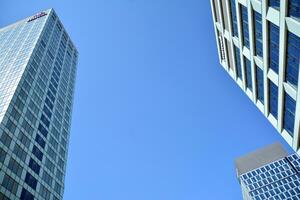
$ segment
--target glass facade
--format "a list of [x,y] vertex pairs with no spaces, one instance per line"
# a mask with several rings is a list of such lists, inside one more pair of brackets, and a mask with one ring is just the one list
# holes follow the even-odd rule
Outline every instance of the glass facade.
[[262,36],[262,19],[261,14],[255,11],[254,12],[255,29],[255,54],[258,56],[263,57]]
[[299,21],[300,21],[300,1],[298,0],[288,0],[288,16],[289,16]]
[[247,47],[248,48],[250,48],[249,40],[249,36],[248,19],[248,15],[247,8],[245,6],[241,5],[240,5],[242,17],[242,24],[243,40],[243,45]]
[[73,97],[78,53],[54,11],[50,9],[6,27],[0,29],[0,155],[0,187],[0,199],[19,199],[23,200],[44,199],[59,200],[63,198],[64,183],[71,118]]
[[232,26],[233,31],[233,35],[238,37],[238,31],[237,22],[236,11],[236,7],[235,0],[231,0],[230,2],[231,10]]
[[272,115],[274,117],[277,119],[278,111],[278,87],[271,81],[269,81],[269,111]]
[[244,58],[245,63],[246,77],[246,86],[251,92],[252,90],[252,78],[251,67],[251,63],[245,56]]
[[257,100],[258,100],[262,103],[264,103],[264,81],[263,70],[261,69],[257,66],[256,67],[256,77],[257,93]]
[[295,116],[296,104],[295,100],[286,93],[285,92],[284,101],[284,115],[283,126],[286,131],[293,137],[294,129]]
[[298,83],[299,70],[300,50],[300,38],[298,37],[294,34],[290,32],[288,32],[287,41],[287,50],[286,69],[286,82],[288,82],[291,86],[296,87],[297,87]]
[[240,52],[239,48],[238,48],[234,46],[235,54],[235,61],[236,65],[237,77],[242,80],[242,71],[240,59]]
[[296,153],[258,168],[241,175],[240,179],[242,183],[247,189],[251,198],[255,200],[263,200],[268,199],[272,200],[279,199],[281,200],[286,199],[300,199],[300,177],[299,170],[300,158]]
[[269,6],[274,8],[278,10],[280,10],[280,0],[269,0]]
[[278,26],[275,25],[270,22],[269,25],[269,63],[270,67],[274,72],[278,73],[279,63],[279,30]]

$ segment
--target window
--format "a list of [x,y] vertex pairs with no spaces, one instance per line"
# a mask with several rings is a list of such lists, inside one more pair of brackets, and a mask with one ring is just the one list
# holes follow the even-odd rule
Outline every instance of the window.
[[262,40],[262,19],[261,14],[255,11],[254,12],[255,28],[255,54],[258,56],[263,57],[263,53]]
[[240,8],[241,8],[242,20],[243,41],[243,45],[247,47],[248,48],[250,48],[249,41],[249,36],[248,19],[248,15],[247,8],[245,6],[241,5]]
[[9,148],[11,143],[12,139],[7,133],[3,131],[2,135],[1,136],[0,140],[5,146]]
[[16,156],[21,160],[22,160],[24,163],[26,159],[26,155],[27,155],[25,151],[17,144],[16,143],[13,151]]
[[251,64],[249,60],[245,57],[244,58],[245,63],[246,75],[246,85],[249,90],[252,91],[252,77],[251,68]]
[[16,194],[18,187],[18,183],[12,178],[6,174],[5,174],[2,184],[2,186],[12,193],[15,194]]
[[232,0],[230,1],[231,11],[232,24],[233,34],[234,36],[238,36],[237,20],[236,13],[236,9],[235,0]]
[[0,193],[0,199],[3,200],[8,200],[10,199],[1,192]]
[[19,163],[12,158],[11,158],[9,162],[8,168],[15,174],[19,177],[21,177],[22,171],[23,169]]
[[31,188],[35,190],[37,185],[37,181],[31,174],[27,172],[25,179],[25,181]]
[[40,146],[40,147],[44,148],[45,146],[45,142],[43,138],[38,134],[37,133],[35,140]]
[[288,15],[293,18],[297,20],[300,20],[300,1],[298,0],[288,0]]
[[40,165],[35,161],[31,158],[30,157],[29,166],[37,175],[39,175],[40,169]]
[[39,124],[38,129],[41,134],[46,138],[48,134],[48,130],[41,124]]
[[34,196],[29,192],[25,189],[23,187],[21,194],[20,200],[34,200]]
[[32,153],[41,161],[42,161],[43,155],[43,153],[35,146],[33,146]]
[[0,162],[3,163],[5,159],[6,155],[6,153],[0,146]]
[[271,23],[269,23],[269,47],[270,51],[269,52],[269,63],[270,67],[274,72],[278,73],[279,59],[279,30],[278,26],[275,25]]
[[294,128],[295,114],[296,104],[295,100],[286,93],[285,94],[285,101],[284,116],[283,125],[285,130],[293,137]]
[[280,0],[269,0],[269,6],[274,8],[278,10],[280,9]]
[[273,116],[274,117],[277,119],[278,111],[278,87],[271,81],[269,81],[269,89],[270,87],[269,92],[269,111]]
[[42,114],[41,119],[41,120],[46,127],[49,128],[50,122],[46,117],[44,114]]
[[264,103],[264,85],[263,70],[261,69],[257,66],[256,67],[256,75],[257,91],[257,99],[262,103]]
[[294,87],[297,87],[298,83],[299,68],[300,52],[300,38],[295,35],[292,33],[288,32],[287,41],[287,52],[286,69],[286,73],[285,77],[286,81]]
[[239,48],[235,47],[234,46],[235,52],[235,60],[236,64],[237,76],[239,78],[242,80],[242,72],[240,58],[240,52]]

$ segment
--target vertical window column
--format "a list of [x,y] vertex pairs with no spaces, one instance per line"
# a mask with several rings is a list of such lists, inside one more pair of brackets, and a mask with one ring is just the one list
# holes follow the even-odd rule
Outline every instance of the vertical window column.
[[243,45],[247,47],[248,48],[250,48],[249,41],[249,35],[248,20],[248,16],[247,7],[246,7],[242,5],[240,6],[241,10],[242,18],[242,23],[243,39]]
[[235,54],[235,61],[236,65],[237,77],[242,80],[242,71],[240,59],[240,52],[239,48],[238,48],[234,46]]
[[278,74],[279,62],[279,27],[275,25],[270,22],[269,23],[269,64],[271,69]]
[[269,113],[271,113],[273,117],[275,117],[277,120],[278,110],[278,88],[273,82],[269,80]]
[[236,9],[235,0],[231,0],[230,2],[231,12],[232,23],[233,35],[238,37],[238,33],[237,22]]
[[287,47],[287,53],[286,68],[286,72],[285,76],[286,82],[287,82],[294,87],[297,87],[298,83],[299,68],[300,52],[300,38],[295,35],[292,33],[288,32]]
[[251,63],[245,56],[244,58],[245,63],[246,77],[246,86],[251,92],[252,90],[252,78],[251,67]]
[[262,103],[264,103],[264,83],[263,74],[263,70],[261,69],[257,66],[256,67],[256,76],[257,92],[257,100],[258,100]]
[[255,54],[258,56],[263,57],[262,42],[262,19],[261,14],[255,11],[254,10],[255,26]]
[[296,104],[295,100],[286,93],[285,94],[285,100],[284,115],[283,126],[286,131],[293,137],[294,128],[295,114]]

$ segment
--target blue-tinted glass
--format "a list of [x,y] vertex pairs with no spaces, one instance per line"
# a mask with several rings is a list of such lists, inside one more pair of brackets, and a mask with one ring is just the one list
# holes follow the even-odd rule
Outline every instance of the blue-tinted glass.
[[295,19],[300,21],[300,1],[298,0],[288,0],[288,10],[289,16]]
[[278,10],[280,9],[280,0],[269,0],[269,6],[274,8]]
[[41,161],[42,161],[43,155],[43,153],[35,146],[33,146],[32,153]]
[[285,94],[285,99],[284,116],[284,122],[283,120],[284,125],[284,129],[292,136],[293,136],[294,128],[295,115],[296,103],[294,99],[292,98],[287,94]]
[[31,158],[30,157],[29,166],[35,173],[39,175],[40,169],[40,167],[38,163],[36,162]]
[[20,200],[34,200],[34,197],[30,192],[23,188],[21,194]]
[[235,47],[234,46],[235,52],[235,60],[236,64],[237,76],[239,78],[242,80],[242,72],[240,58],[240,52],[239,48]]
[[37,181],[31,174],[27,172],[25,179],[25,181],[31,188],[35,190],[37,185]]
[[263,54],[262,45],[262,19],[261,14],[257,13],[259,12],[254,11],[255,25],[255,51],[256,55],[260,56],[261,58]]
[[247,88],[251,90],[252,92],[252,77],[251,68],[251,64],[249,60],[245,57],[244,58],[245,62],[246,76],[246,84]]
[[288,32],[287,49],[286,71],[286,81],[292,85],[292,86],[297,87],[298,83],[299,66],[300,48],[300,38],[292,33]]
[[38,134],[37,133],[35,140],[43,149],[45,146],[45,142],[43,138]]
[[234,36],[238,36],[237,20],[236,13],[236,9],[235,0],[231,0],[230,5],[231,3],[231,10],[232,24],[233,34]]
[[278,26],[275,25],[271,23],[269,23],[269,34],[270,32],[269,41],[269,50],[270,48],[269,55],[269,63],[270,67],[274,72],[278,73],[279,59],[279,30]]
[[245,6],[241,5],[242,18],[242,22],[243,36],[243,43],[246,47],[250,48],[249,43],[249,35],[248,20],[248,15],[247,8]]
[[257,99],[262,103],[264,103],[264,89],[263,74],[263,70],[262,70],[258,67],[256,67],[256,77],[257,81],[256,79],[257,87]]
[[269,111],[273,116],[274,117],[277,119],[278,111],[278,87],[271,81],[269,81],[269,110],[271,111]]

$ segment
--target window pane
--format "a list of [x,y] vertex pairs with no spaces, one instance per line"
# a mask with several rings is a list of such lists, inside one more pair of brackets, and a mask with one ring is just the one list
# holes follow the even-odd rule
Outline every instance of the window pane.
[[300,47],[300,38],[295,35],[292,33],[288,32],[287,47],[287,51],[286,70],[286,81],[292,85],[293,87],[297,87],[298,83],[299,67]]
[[269,59],[269,63],[270,67],[274,72],[278,73],[279,59],[279,30],[278,26],[275,25],[271,23],[269,23]]
[[271,81],[269,81],[269,88],[270,86],[269,93],[269,110],[271,111],[269,111],[273,116],[274,117],[277,119],[278,111],[277,113],[278,107],[278,87]]

